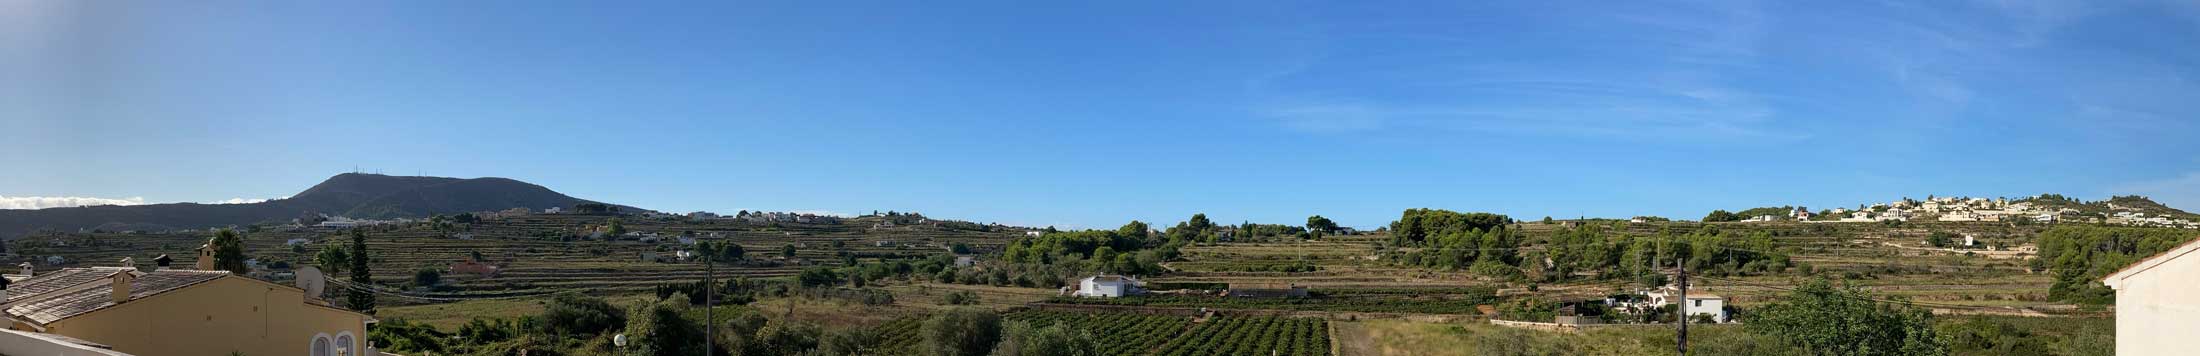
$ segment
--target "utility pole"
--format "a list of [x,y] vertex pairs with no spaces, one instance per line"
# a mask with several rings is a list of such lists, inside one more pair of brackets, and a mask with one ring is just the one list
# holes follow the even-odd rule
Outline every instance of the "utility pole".
[[1688,344],[1687,340],[1688,332],[1687,326],[1690,315],[1688,308],[1689,302],[1687,298],[1687,276],[1685,266],[1685,259],[1677,258],[1676,263],[1678,270],[1676,281],[1678,287],[1677,314],[1678,327],[1677,346],[1679,354],[1683,356],[1688,355]]
[[717,251],[699,251],[706,263],[706,276],[704,281],[706,316],[706,333],[704,338],[705,350],[705,355],[712,355],[712,340],[716,339],[713,331],[715,323],[714,314],[715,305],[713,301],[713,295],[717,286],[712,282],[714,271],[714,260],[711,256]]

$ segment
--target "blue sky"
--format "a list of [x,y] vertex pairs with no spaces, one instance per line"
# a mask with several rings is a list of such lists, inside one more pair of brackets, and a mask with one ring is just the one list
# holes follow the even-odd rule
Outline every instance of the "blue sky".
[[1520,218],[1655,215],[1694,219],[1713,209],[1776,205],[1840,206],[1930,194],[1980,196],[2148,194],[2187,209],[2200,204],[2200,7],[2195,2],[1623,2],[1618,4],[1285,2],[923,3],[906,2],[574,3],[538,1],[179,2],[0,1],[0,79],[0,196],[173,202],[282,197],[354,167],[388,174],[518,178],[580,197],[671,211],[716,210],[921,211],[935,216],[1017,224],[1111,228],[1133,218],[1169,224],[1201,211],[1220,221],[1300,222],[1313,213],[1365,228],[1385,224],[1407,207],[1500,212]]

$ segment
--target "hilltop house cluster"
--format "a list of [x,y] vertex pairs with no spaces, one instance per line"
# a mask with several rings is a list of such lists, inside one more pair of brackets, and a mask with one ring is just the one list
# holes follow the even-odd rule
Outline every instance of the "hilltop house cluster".
[[2076,222],[2106,223],[2120,225],[2200,228],[2200,223],[2166,214],[2148,214],[2131,207],[2120,206],[2114,203],[2107,204],[2113,212],[2102,214],[2091,214],[2069,207],[2055,207],[2028,201],[2013,201],[2006,198],[1930,197],[1924,200],[1904,199],[1858,207],[1857,209],[1839,208],[1814,212],[1805,207],[1796,207],[1785,216],[1761,215],[1745,218],[1744,222],[1766,222],[1788,220],[1810,222],[1875,222],[1898,221],[1985,222],[2017,221],[2022,220],[2039,223]]
[[[837,224],[841,221],[840,217],[810,213],[749,211],[743,210],[734,215],[723,215],[707,211],[699,211],[687,213],[684,217],[695,222],[700,222],[726,220],[732,220],[750,223],[793,223],[816,224]],[[664,217],[671,217],[669,214]],[[645,215],[644,217],[654,217]]]

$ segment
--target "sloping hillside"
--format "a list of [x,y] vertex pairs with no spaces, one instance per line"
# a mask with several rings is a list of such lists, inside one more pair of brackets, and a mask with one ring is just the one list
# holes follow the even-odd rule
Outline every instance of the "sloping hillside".
[[[538,185],[505,178],[473,178],[421,177],[347,173],[334,176],[290,198],[250,204],[211,205],[190,203],[62,208],[31,210],[0,210],[0,238],[11,238],[42,229],[71,231],[82,228],[117,230],[154,230],[185,229],[284,221],[319,214],[367,219],[411,218],[463,212],[503,210],[516,207],[534,209],[565,207],[594,202],[567,196]],[[634,208],[621,206],[622,211],[642,211]]]
[[2108,200],[2087,202],[2069,198],[2058,194],[2043,194],[2039,196],[2023,198],[2015,201],[2028,202],[2050,208],[2068,208],[2077,210],[2085,214],[2100,215],[2107,215],[2122,211],[2137,212],[2153,216],[2165,214],[2184,219],[2200,219],[2200,214],[2195,214],[2167,206],[2143,196],[2115,196]]

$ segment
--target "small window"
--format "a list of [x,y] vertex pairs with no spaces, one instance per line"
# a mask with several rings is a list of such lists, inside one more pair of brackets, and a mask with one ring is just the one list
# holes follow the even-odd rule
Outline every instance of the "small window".
[[315,356],[333,356],[333,349],[329,338],[325,336],[316,336],[313,341],[310,350],[310,355]]
[[1698,307],[1702,307],[1703,300],[1695,300],[1693,306]]

